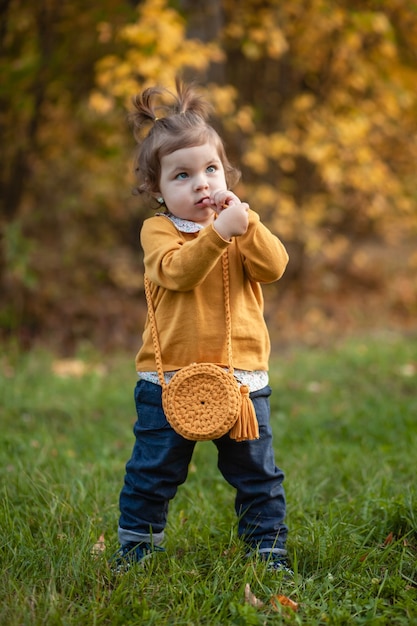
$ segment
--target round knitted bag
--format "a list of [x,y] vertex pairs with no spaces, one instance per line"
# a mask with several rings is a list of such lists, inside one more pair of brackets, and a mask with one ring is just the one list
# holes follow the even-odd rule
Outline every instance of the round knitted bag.
[[191,440],[210,440],[219,438],[228,432],[235,424],[240,414],[242,396],[235,378],[231,374],[215,364],[207,363],[194,363],[179,370],[175,374],[169,384],[163,388],[162,397],[163,406],[167,419],[176,432]]
[[193,363],[178,370],[167,385],[165,381],[159,341],[150,290],[149,279],[145,275],[145,293],[147,301],[150,326],[155,354],[155,359],[159,381],[162,387],[162,404],[167,420],[175,431],[187,439],[197,441],[216,439],[231,431],[230,436],[239,441],[258,438],[259,434],[257,420],[249,395],[249,390],[245,385],[239,386],[233,374],[231,338],[231,323],[229,295],[228,257],[226,252],[222,257],[226,329],[229,365],[227,369],[211,363]]

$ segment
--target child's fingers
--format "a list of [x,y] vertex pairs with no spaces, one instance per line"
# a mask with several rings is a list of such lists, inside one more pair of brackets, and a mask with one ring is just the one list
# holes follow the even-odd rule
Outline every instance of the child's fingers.
[[226,209],[230,205],[240,201],[238,197],[232,192],[228,190],[217,190],[212,194],[211,199],[214,205],[220,210]]

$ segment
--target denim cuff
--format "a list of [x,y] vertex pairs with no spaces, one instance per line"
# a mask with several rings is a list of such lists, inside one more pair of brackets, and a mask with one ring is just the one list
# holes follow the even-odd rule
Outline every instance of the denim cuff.
[[126,543],[133,542],[138,543],[143,542],[152,544],[156,546],[160,545],[163,541],[164,537],[164,531],[157,533],[141,533],[121,528],[119,525],[118,531],[118,535],[119,541],[121,545],[125,545]]

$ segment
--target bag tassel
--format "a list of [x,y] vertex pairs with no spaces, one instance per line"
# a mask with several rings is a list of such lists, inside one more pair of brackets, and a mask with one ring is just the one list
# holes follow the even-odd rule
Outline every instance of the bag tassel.
[[248,440],[259,439],[259,430],[258,423],[254,407],[249,395],[249,388],[245,385],[241,385],[240,390],[242,397],[241,411],[238,419],[230,431],[230,437],[238,442]]

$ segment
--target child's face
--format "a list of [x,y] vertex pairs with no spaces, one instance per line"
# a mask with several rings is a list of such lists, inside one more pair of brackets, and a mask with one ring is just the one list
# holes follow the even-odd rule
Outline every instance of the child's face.
[[166,206],[171,213],[179,218],[193,221],[206,226],[214,220],[214,211],[210,202],[210,195],[219,190],[227,190],[224,169],[216,148],[211,142],[197,146],[180,149],[161,158],[160,194],[163,198]]

